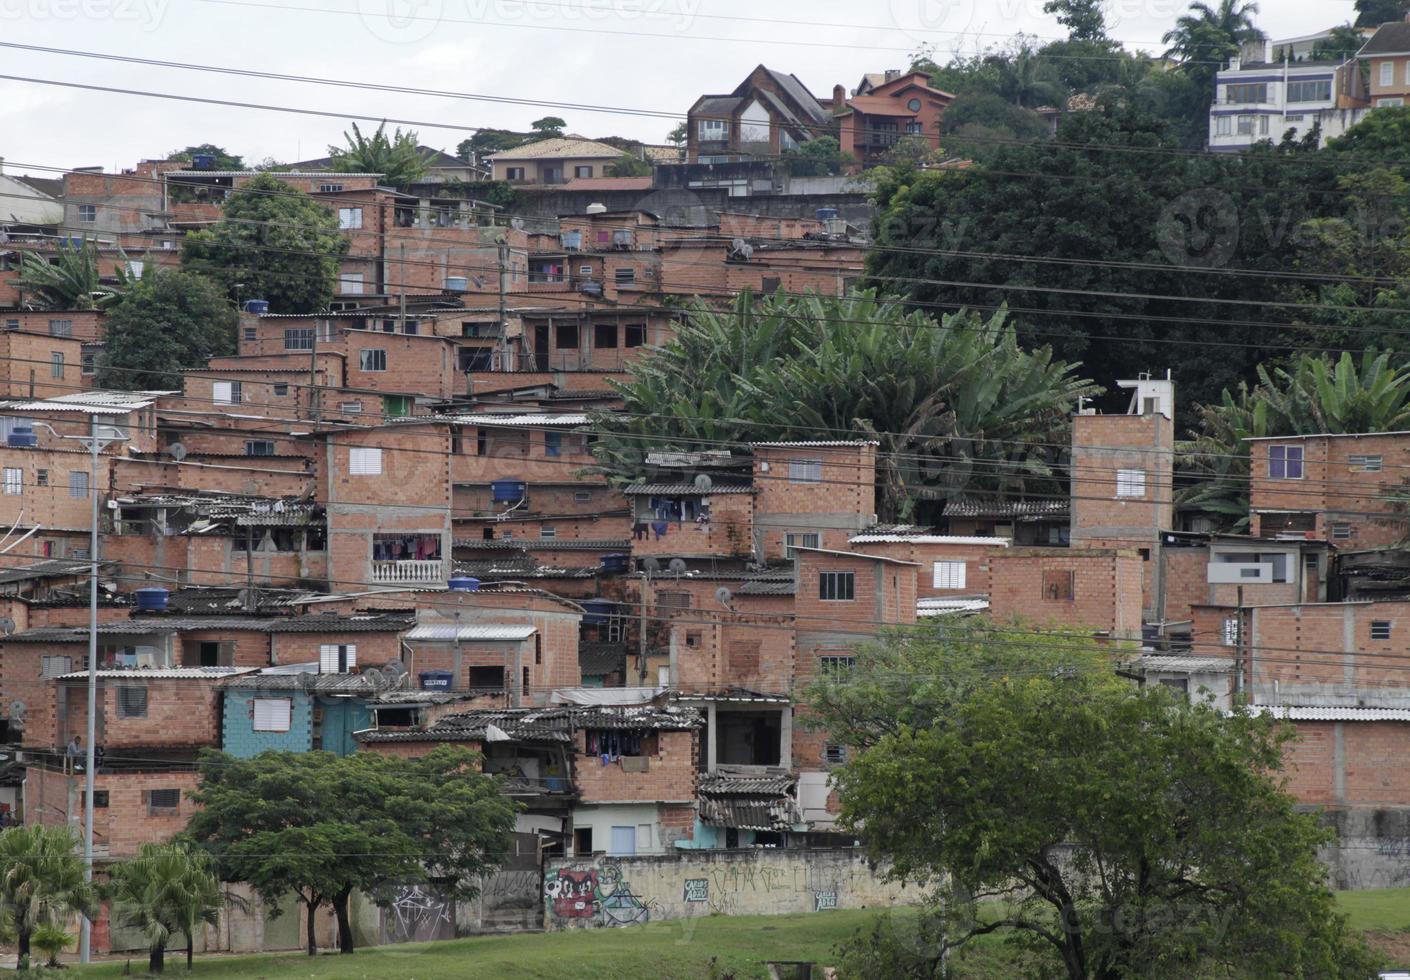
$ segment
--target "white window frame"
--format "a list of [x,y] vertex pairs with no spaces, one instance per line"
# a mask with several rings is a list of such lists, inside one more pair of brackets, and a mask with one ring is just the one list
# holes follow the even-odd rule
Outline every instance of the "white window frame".
[[75,499],[86,499],[90,491],[90,473],[85,470],[69,470],[68,491],[69,497]]
[[1348,460],[1348,466],[1354,472],[1381,472],[1383,468],[1383,454],[1367,454],[1365,455],[1349,455]]
[[92,223],[96,221],[96,205],[92,204],[78,204],[78,218],[80,222],[87,223]]
[[366,476],[383,474],[383,451],[381,447],[350,447],[348,469],[350,475]]
[[699,119],[697,133],[699,142],[710,142],[727,141],[729,137],[729,121],[724,119]]
[[[819,573],[819,601],[828,602],[848,602],[855,601],[856,595],[856,576],[854,571],[848,570],[828,570]],[[825,586],[828,582],[832,583],[830,589]]]
[[8,495],[19,495],[23,494],[24,474],[23,469],[18,467],[5,467],[3,471],[3,494]]
[[48,322],[48,332],[50,336],[66,338],[71,338],[73,335],[73,319],[50,319]]
[[967,563],[962,560],[947,559],[933,561],[933,589],[944,589],[961,590],[967,588]]
[[320,644],[320,673],[337,673],[341,661],[345,655],[345,666],[350,670],[357,666],[357,648],[355,644]]
[[552,526],[541,526],[539,534],[540,539],[556,539],[556,527]]
[[1403,107],[1405,100],[1401,97],[1388,97],[1386,98],[1381,98],[1376,101],[1376,107],[1384,108],[1397,107]]
[[339,207],[338,212],[339,230],[360,230],[363,226],[363,207]]
[[360,400],[356,401],[344,401],[339,403],[339,411],[343,414],[362,414],[363,404]]
[[251,716],[252,730],[256,732],[285,733],[291,731],[292,717],[292,699],[288,698],[256,697],[251,700]]
[[1215,136],[1229,136],[1233,135],[1232,117],[1226,115],[1221,115],[1216,117],[1215,122]]
[[364,275],[360,273],[340,273],[338,279],[338,294],[343,295],[362,295],[364,291]]
[[1369,631],[1370,639],[1374,641],[1387,641],[1392,639],[1393,631],[1393,621],[1387,620],[1374,620],[1370,622]]
[[1116,476],[1116,497],[1120,499],[1144,499],[1146,495],[1146,472],[1141,469],[1118,469]]
[[[1267,470],[1268,479],[1275,480],[1305,480],[1306,466],[1305,446],[1294,443],[1292,444],[1271,444],[1268,451]],[[1274,463],[1274,453],[1277,449],[1282,451],[1283,476],[1275,476],[1273,471]],[[1297,454],[1297,476],[1288,476],[1290,458],[1289,453],[1295,450]]]
[[813,530],[813,532],[791,532],[785,534],[785,558],[790,559],[796,558],[796,549],[800,547],[807,548],[819,548],[821,540],[820,533]]
[[382,348],[364,348],[359,351],[359,370],[368,373],[380,373],[387,371],[387,350]]
[[51,378],[63,380],[66,366],[64,352],[54,350],[51,354]]
[[212,386],[212,400],[215,404],[224,405],[242,404],[243,393],[241,381],[215,381]]
[[1394,85],[1394,79],[1395,69],[1393,61],[1387,60],[1380,63],[1379,70],[1379,81],[1381,87],[1388,87]]
[[822,483],[822,460],[816,459],[789,459],[788,464],[788,482],[794,484],[815,484]]

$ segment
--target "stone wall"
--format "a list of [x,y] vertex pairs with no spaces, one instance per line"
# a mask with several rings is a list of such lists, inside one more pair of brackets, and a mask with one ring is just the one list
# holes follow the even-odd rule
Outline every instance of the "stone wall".
[[662,856],[600,857],[593,860],[555,860],[548,865],[544,879],[545,920],[550,930],[628,925],[717,914],[736,915],[793,914],[905,904],[919,900],[922,891],[883,880],[855,850],[761,850],[693,851]]

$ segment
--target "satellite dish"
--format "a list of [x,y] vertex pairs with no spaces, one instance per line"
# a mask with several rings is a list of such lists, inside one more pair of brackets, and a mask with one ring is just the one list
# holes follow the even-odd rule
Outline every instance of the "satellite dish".
[[697,489],[704,490],[708,490],[712,488],[713,484],[712,480],[707,474],[700,474],[695,477],[694,481],[694,485]]
[[754,250],[752,245],[743,238],[736,238],[732,241],[730,251],[732,255],[745,260],[751,258]]
[[727,587],[721,586],[715,590],[715,597],[718,602],[726,608],[732,608],[731,603],[733,596],[732,591]]
[[168,454],[179,463],[186,458],[188,451],[182,442],[173,442],[168,448]]
[[510,219],[510,227],[516,230],[523,230],[525,227],[525,222],[523,218],[517,216]]
[[8,617],[4,617],[0,619],[0,635],[9,635],[15,631],[16,624],[13,618]]
[[16,700],[11,703],[9,711],[9,725],[16,727],[24,727],[26,717],[28,708],[26,703],[21,700]]
[[393,660],[387,662],[382,668],[383,672],[392,677],[401,677],[407,673],[407,667],[401,660]]
[[646,557],[643,561],[643,566],[648,573],[659,573],[661,569],[659,559],[652,557]]
[[687,569],[687,564],[682,558],[672,558],[669,562],[667,567],[670,572],[679,575],[684,573]]

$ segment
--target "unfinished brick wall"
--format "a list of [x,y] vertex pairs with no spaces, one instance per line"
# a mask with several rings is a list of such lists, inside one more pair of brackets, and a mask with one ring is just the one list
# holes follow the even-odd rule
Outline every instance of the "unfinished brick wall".
[[[99,680],[98,703],[99,743],[114,756],[126,750],[163,748],[184,749],[204,746],[217,747],[220,743],[220,694],[217,681],[196,679],[166,680],[134,677],[130,681],[104,678]],[[51,747],[62,748],[75,734],[85,738],[87,723],[86,687],[81,680],[56,684],[55,695],[66,707]],[[145,714],[141,717],[123,717],[118,708],[119,689],[124,687],[144,688],[147,693]]]
[[1299,721],[1292,723],[1299,737],[1285,751],[1285,772],[1288,778],[1287,789],[1300,803],[1376,807],[1402,807],[1410,804],[1410,770],[1403,765],[1403,751],[1410,737],[1410,723],[1390,721],[1352,721],[1320,722]]
[[694,800],[696,783],[696,745],[699,734],[695,731],[663,731],[651,733],[657,743],[655,752],[645,756],[647,769],[643,772],[625,770],[620,760],[603,764],[600,759],[587,753],[587,732],[580,731],[575,734],[574,780],[584,803],[687,801]]
[[1131,551],[1112,551],[1101,549],[1031,549],[1011,548],[989,556],[991,615],[998,622],[1021,621],[1036,627],[1049,627],[1110,632],[1115,637],[1139,638],[1142,623],[1143,563],[1139,555]]

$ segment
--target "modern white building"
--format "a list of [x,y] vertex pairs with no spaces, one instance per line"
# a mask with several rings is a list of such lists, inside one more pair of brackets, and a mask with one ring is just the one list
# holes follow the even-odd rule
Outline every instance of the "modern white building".
[[1209,118],[1209,148],[1218,153],[1243,151],[1262,141],[1280,142],[1289,132],[1300,140],[1319,125],[1321,141],[1339,136],[1365,116],[1368,104],[1355,52],[1339,52],[1329,59],[1317,57],[1317,43],[1330,37],[1330,32],[1277,41],[1256,41],[1244,45],[1241,55],[1216,75],[1216,91]]

